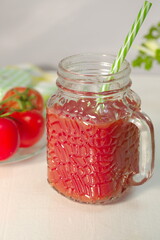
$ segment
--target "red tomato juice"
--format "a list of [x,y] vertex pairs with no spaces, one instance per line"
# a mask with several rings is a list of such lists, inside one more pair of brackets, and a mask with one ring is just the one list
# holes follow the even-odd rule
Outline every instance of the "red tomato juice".
[[[56,190],[64,195],[77,201],[89,203],[100,203],[112,200],[118,197],[128,188],[131,177],[138,172],[139,150],[139,131],[137,127],[126,118],[122,118],[110,121],[102,121],[97,114],[96,118],[86,117],[83,116],[90,115],[89,109],[83,107],[83,113],[79,116],[71,113],[77,103],[76,102],[72,108],[68,105],[61,106],[56,104],[47,110],[48,118],[48,181]],[[63,110],[70,108],[69,113]],[[119,111],[123,111],[123,107]],[[94,116],[93,111],[91,116]]]

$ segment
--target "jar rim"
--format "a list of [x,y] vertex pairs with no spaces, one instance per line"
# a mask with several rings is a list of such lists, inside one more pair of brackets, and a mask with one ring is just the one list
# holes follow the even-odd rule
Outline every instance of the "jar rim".
[[[84,53],[72,55],[64,58],[59,62],[58,69],[58,75],[63,77],[67,80],[78,79],[76,80],[83,81],[85,77],[86,78],[88,79],[89,76],[89,78],[96,77],[96,75],[89,74],[85,73],[80,73],[74,72],[74,71],[69,69],[69,67],[72,61],[75,61],[76,59],[83,58],[93,58],[95,57],[105,59],[105,58],[109,58],[111,62],[109,63],[109,62],[105,60],[105,62],[109,64],[110,68],[112,64],[116,57],[116,55],[108,53],[95,53],[87,52],[89,53]],[[104,79],[103,83],[108,82],[107,78],[111,77],[113,78],[109,80],[110,82],[113,81],[117,80],[125,76],[130,74],[131,71],[129,62],[125,59],[122,64],[120,69],[117,73],[111,74],[113,73],[107,73],[102,75],[103,79]],[[89,64],[89,61],[85,62],[87,63],[88,62]]]

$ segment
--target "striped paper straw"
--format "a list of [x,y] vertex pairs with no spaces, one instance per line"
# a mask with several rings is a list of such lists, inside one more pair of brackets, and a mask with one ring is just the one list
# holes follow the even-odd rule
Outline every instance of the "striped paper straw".
[[[132,26],[130,31],[129,32],[126,37],[123,45],[120,49],[116,58],[112,65],[111,69],[110,74],[114,74],[118,72],[120,69],[121,65],[125,58],[136,36],[140,28],[148,13],[152,5],[153,4],[145,0],[144,4],[140,10]],[[102,91],[107,91],[109,87],[109,86],[104,84],[101,90]],[[111,79],[110,77],[109,81]]]

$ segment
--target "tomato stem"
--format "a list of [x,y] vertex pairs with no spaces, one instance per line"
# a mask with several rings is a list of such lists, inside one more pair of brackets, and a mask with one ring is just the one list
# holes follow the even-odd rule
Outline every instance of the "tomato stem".
[[24,92],[22,93],[19,92],[15,89],[14,88],[15,94],[0,102],[0,105],[2,105],[8,102],[12,101],[16,101],[18,104],[20,109],[23,111],[27,109],[31,109],[30,110],[37,108],[36,107],[32,102],[32,100],[36,98],[36,96],[32,95],[29,96],[29,92],[30,88],[26,88]]
[[16,109],[12,109],[12,111],[6,113],[0,114],[0,118],[3,118],[11,115],[12,114],[16,111],[17,112],[22,112],[22,110],[18,109],[20,110]]

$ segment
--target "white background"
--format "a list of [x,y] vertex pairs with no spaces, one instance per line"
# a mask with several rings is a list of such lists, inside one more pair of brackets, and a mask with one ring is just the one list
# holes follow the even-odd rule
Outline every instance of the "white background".
[[[155,66],[151,72],[144,72],[134,69],[131,71],[139,75],[133,75],[133,88],[140,96],[142,100],[142,108],[151,118],[155,127],[156,147],[156,161],[154,175],[151,180],[141,186],[133,188],[130,194],[118,203],[105,206],[100,206],[84,205],[73,202],[56,193],[47,183],[47,168],[45,152],[31,159],[15,164],[0,166],[0,240],[104,240],[160,240],[160,166],[159,162],[160,156],[160,147],[159,149],[160,135],[159,113],[160,105],[159,95],[160,83],[160,66]],[[0,66],[9,64],[24,63],[47,64],[56,67],[60,59],[68,55],[89,51],[94,52],[109,52],[116,53],[120,47],[139,9],[143,5],[143,0],[26,0],[0,0]],[[131,50],[127,58],[131,61],[136,55],[137,51],[134,46],[141,43],[142,37],[151,25],[160,21],[160,0],[153,0],[154,4],[137,37]]]
[[[78,53],[87,52],[104,52],[117,53],[123,42],[125,37],[129,30],[140,8],[143,4],[144,0],[26,0],[0,0],[0,65],[3,65],[21,63],[48,64],[54,67],[56,67],[60,59],[66,56]],[[142,42],[142,37],[148,30],[150,26],[160,21],[160,0],[151,0],[153,5],[147,17],[140,30],[132,48],[126,58],[130,61],[136,56],[137,52],[136,46]],[[153,71],[153,73],[160,72],[160,67],[155,66]],[[134,72],[142,72],[137,69],[133,69]]]

